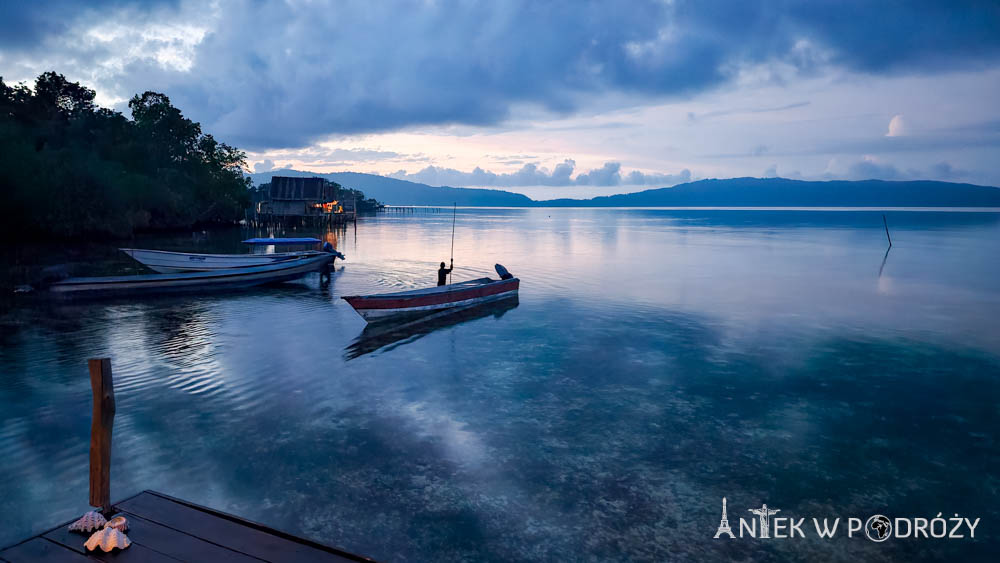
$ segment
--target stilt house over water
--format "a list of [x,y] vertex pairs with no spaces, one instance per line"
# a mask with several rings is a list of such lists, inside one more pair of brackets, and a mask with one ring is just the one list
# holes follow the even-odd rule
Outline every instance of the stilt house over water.
[[325,211],[324,206],[337,204],[336,186],[319,177],[306,178],[302,177],[286,177],[276,176],[271,179],[270,187],[265,196],[265,203],[270,213],[277,216],[301,216],[318,215]]
[[282,222],[301,220],[305,222],[341,222],[354,219],[355,212],[352,200],[346,205],[338,200],[338,185],[319,177],[292,177],[274,176],[263,194],[263,200],[258,202],[255,210],[257,220]]

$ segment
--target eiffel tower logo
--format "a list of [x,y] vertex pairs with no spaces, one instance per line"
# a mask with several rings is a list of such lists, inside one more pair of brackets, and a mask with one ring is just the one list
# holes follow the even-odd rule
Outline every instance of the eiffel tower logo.
[[729,536],[730,538],[735,539],[735,536],[732,531],[728,522],[726,506],[726,499],[724,496],[722,504],[722,518],[718,529],[714,537],[716,539],[724,534]]

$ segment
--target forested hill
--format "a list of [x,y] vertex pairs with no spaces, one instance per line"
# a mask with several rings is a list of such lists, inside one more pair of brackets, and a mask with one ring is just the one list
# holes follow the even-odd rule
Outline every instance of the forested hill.
[[456,203],[461,206],[522,206],[531,204],[532,200],[523,194],[491,189],[444,187],[432,187],[427,185],[369,174],[348,172],[331,173],[334,181],[363,191],[368,195],[380,201],[400,205],[415,205],[446,206]]
[[126,236],[139,229],[188,227],[197,224],[231,223],[240,219],[249,203],[248,183],[243,176],[245,154],[203,132],[199,124],[184,117],[163,93],[147,92],[133,97],[129,104],[133,119],[94,104],[95,92],[50,71],[38,77],[33,87],[7,85],[0,78],[0,200],[4,213],[1,230],[19,237],[63,237],[81,235]]
[[713,207],[1000,207],[1000,188],[935,181],[890,181],[874,180],[852,181],[802,181],[779,178],[735,178],[720,180],[701,180],[670,187],[582,200],[564,199],[536,202],[540,206],[593,207],[700,207],[704,206]]
[[350,172],[316,173],[285,169],[249,175],[255,185],[268,182],[274,176],[322,177],[346,187],[361,190],[368,196],[386,204],[394,205],[450,206],[456,203],[460,206],[528,206],[534,203],[530,198],[521,194],[491,189],[438,187],[370,174]]

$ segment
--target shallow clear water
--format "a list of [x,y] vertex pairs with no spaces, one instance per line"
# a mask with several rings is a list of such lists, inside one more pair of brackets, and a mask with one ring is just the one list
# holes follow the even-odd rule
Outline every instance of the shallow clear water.
[[[458,212],[455,281],[488,275],[499,261],[522,280],[520,300],[385,335],[373,334],[339,296],[433,285],[436,265],[450,254],[451,213],[382,214],[335,234],[346,257],[326,290],[315,275],[284,286],[234,294],[60,305],[17,304],[0,316],[0,546],[77,515],[86,509],[90,397],[86,358],[111,357],[119,409],[115,420],[112,486],[116,500],[144,489],[157,490],[387,561],[508,560],[903,559],[983,556],[997,551],[1000,382],[1000,214],[889,211],[894,246],[887,256],[881,212],[691,210],[481,209]],[[976,540],[891,540],[878,545],[866,539],[713,540],[725,495],[732,521],[765,502],[790,517],[933,517],[939,512],[981,518]],[[204,250],[238,248],[242,232],[219,232],[195,243],[190,236],[135,241],[135,245]]]

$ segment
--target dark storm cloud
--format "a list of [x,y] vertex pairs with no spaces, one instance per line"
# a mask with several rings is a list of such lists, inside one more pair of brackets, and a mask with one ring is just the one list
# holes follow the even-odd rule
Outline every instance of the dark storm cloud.
[[66,33],[78,20],[86,18],[103,20],[114,16],[114,11],[126,8],[149,8],[155,6],[176,6],[178,0],[10,0],[0,3],[0,49],[9,50],[30,50],[37,47],[44,39]]
[[875,71],[915,66],[928,70],[953,68],[957,63],[976,64],[996,54],[1000,45],[1000,4],[994,0],[973,0],[939,1],[926,0],[877,2],[855,0],[840,2],[793,2],[788,4],[788,18],[809,31],[811,38],[833,47],[834,60],[856,69]]
[[[507,118],[512,107],[523,102],[566,114],[587,103],[587,96],[611,92],[656,97],[689,95],[724,84],[749,64],[780,63],[802,72],[815,72],[829,63],[864,72],[916,73],[992,64],[1000,48],[1000,9],[995,2],[956,1],[946,2],[746,2],[636,0],[626,5],[616,2],[314,2],[295,4],[264,2],[222,2],[212,28],[197,47],[191,71],[165,70],[151,58],[133,60],[122,72],[105,78],[105,85],[124,97],[146,89],[164,90],[185,112],[221,137],[250,149],[304,146],[327,134],[381,131],[428,124],[495,124]],[[35,2],[2,7],[6,28],[25,27],[3,39],[9,46],[45,45],[46,50],[83,11],[71,2]],[[114,19],[124,0],[90,7]],[[73,59],[72,45],[63,45],[64,58]]]

